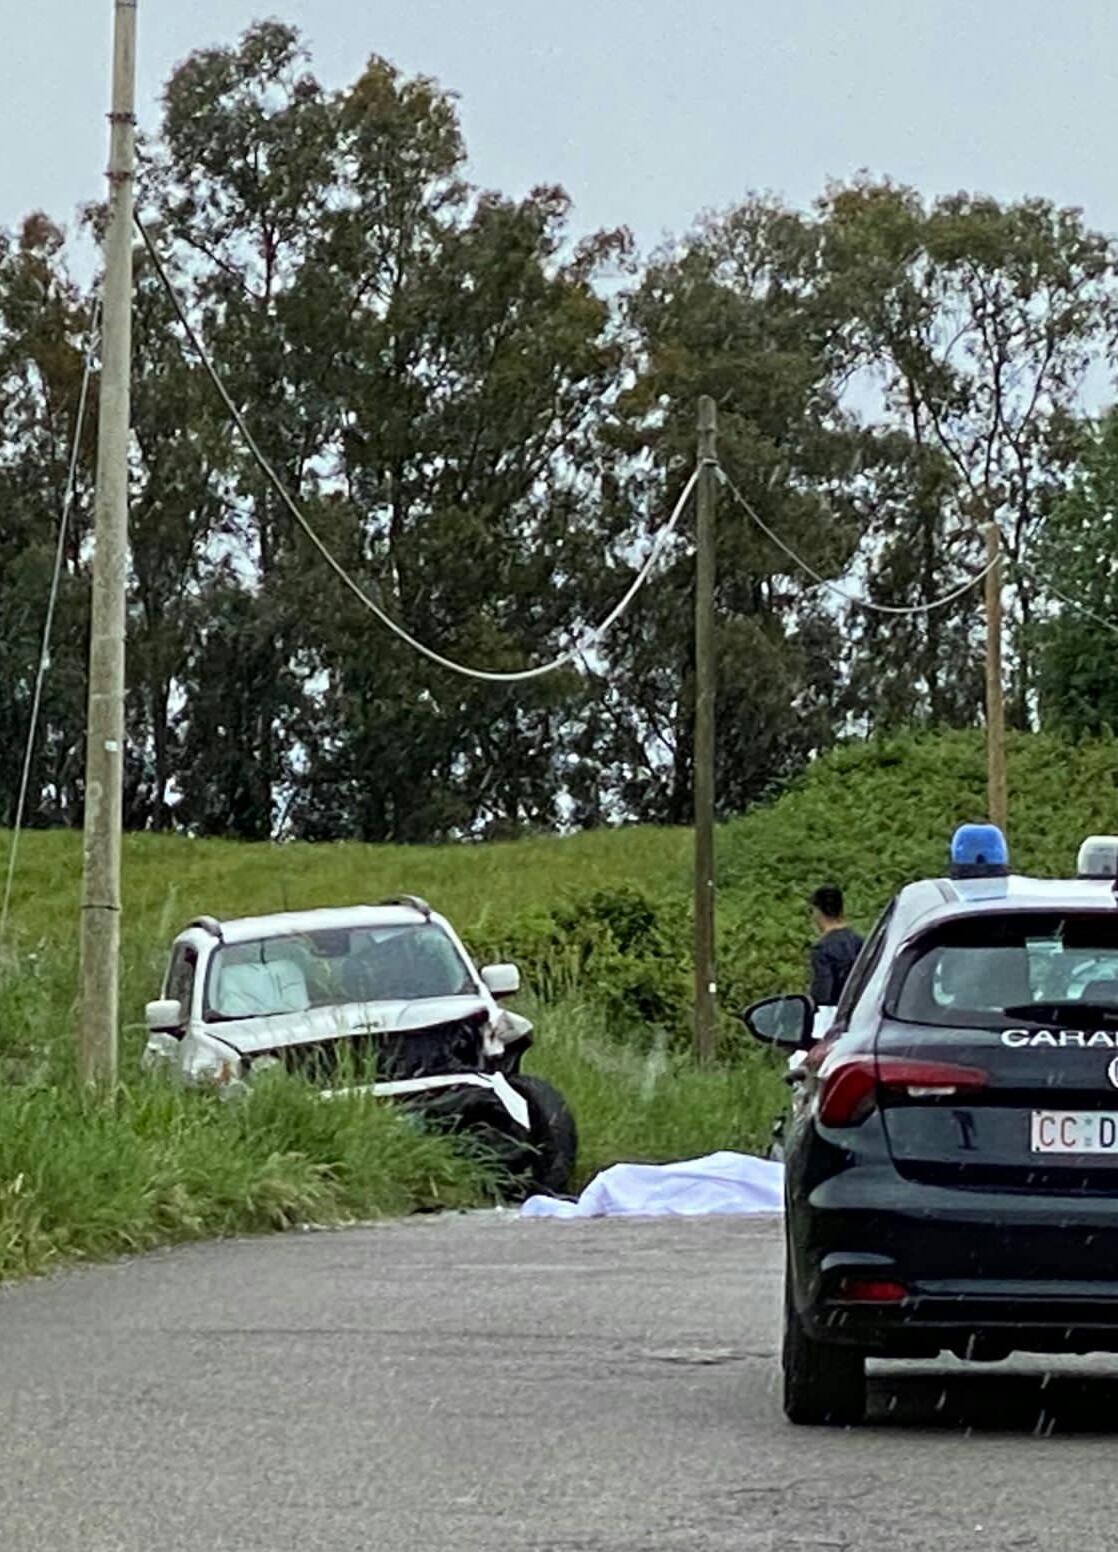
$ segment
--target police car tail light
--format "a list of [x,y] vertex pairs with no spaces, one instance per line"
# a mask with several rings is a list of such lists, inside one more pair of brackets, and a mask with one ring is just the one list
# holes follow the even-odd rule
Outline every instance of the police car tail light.
[[817,1105],[817,1116],[822,1125],[837,1127],[857,1124],[873,1109],[876,1101],[877,1063],[873,1057],[853,1057],[833,1065],[827,1062],[822,1070]]
[[961,1093],[972,1092],[985,1086],[988,1076],[984,1070],[954,1064],[895,1057],[869,1057],[861,1056],[838,1063],[823,1075],[817,1113],[821,1123],[828,1126],[857,1125],[876,1106],[880,1095],[924,1099],[952,1098]]
[[903,1285],[893,1281],[856,1278],[844,1278],[838,1287],[837,1294],[838,1298],[845,1301],[867,1303],[899,1303],[909,1297],[909,1290]]
[[886,1057],[878,1059],[878,1080],[880,1087],[889,1092],[902,1094],[912,1099],[948,1098],[983,1088],[988,1080],[988,1074],[982,1069],[948,1063]]

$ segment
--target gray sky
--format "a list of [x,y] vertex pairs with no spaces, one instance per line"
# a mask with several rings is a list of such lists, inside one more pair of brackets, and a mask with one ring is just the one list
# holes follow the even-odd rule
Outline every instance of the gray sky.
[[[1004,198],[1034,192],[1083,207],[1093,225],[1118,233],[1118,163],[1114,155],[1117,0],[680,0],[399,0],[389,7],[372,0],[162,0],[140,0],[140,114],[145,127],[156,125],[158,92],[172,66],[194,48],[231,40],[258,15],[276,14],[301,26],[311,43],[317,72],[331,86],[353,79],[371,51],[386,55],[408,72],[428,72],[459,94],[474,180],[517,196],[537,182],[561,182],[574,198],[577,229],[629,224],[646,250],[665,233],[679,231],[704,207],[728,205],[750,188],[770,189],[807,204],[830,177],[846,177],[863,166],[913,183],[927,192],[974,188]],[[0,226],[10,226],[36,206],[67,222],[80,202],[101,195],[112,0],[7,0],[0,91],[7,152],[0,167]]]

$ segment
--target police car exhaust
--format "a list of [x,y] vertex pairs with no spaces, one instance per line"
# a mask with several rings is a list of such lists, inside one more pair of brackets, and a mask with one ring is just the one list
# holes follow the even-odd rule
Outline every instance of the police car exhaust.
[[785,1128],[786,1262],[783,1362],[785,1412],[797,1424],[853,1423],[865,1413],[867,1357],[934,1357],[945,1351],[972,1362],[995,1362],[1015,1351],[1052,1353],[1118,1350],[1118,837],[1090,837],[1080,849],[1074,878],[1033,880],[1012,873],[1004,836],[992,825],[965,825],[952,838],[947,876],[909,884],[890,902],[862,948],[829,1020],[802,995],[764,999],[742,1015],[754,1037],[787,1053],[792,1109]]

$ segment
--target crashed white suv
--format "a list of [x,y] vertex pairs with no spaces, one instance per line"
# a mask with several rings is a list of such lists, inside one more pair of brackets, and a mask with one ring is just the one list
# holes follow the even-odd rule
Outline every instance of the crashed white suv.
[[577,1146],[574,1122],[560,1094],[542,1080],[519,1072],[522,1056],[532,1042],[532,1024],[499,1004],[519,990],[519,971],[509,963],[477,970],[449,922],[416,897],[405,896],[381,903],[222,921],[199,916],[174,940],[160,1000],[148,1004],[144,1068],[169,1070],[186,1082],[216,1085],[231,1095],[265,1069],[281,1065],[315,1083],[327,1097],[355,1090],[398,1098],[435,1122],[482,1131],[515,1178],[556,1194],[566,1189]]

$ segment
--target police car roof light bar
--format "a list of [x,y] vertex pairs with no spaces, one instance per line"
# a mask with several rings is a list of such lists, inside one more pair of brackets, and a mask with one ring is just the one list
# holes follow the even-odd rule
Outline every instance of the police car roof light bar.
[[1009,876],[1009,854],[1004,835],[998,827],[991,824],[964,824],[957,829],[952,839],[950,850],[950,878],[955,879],[994,878]]

